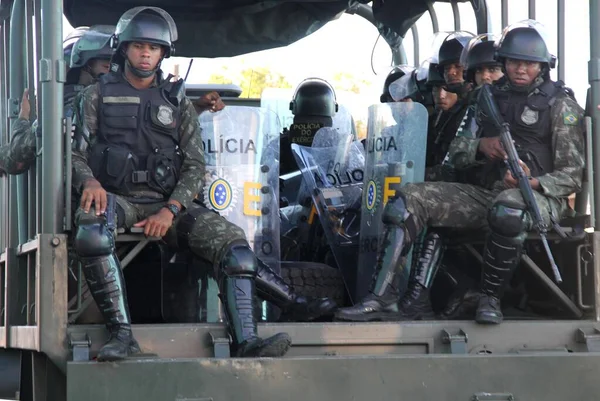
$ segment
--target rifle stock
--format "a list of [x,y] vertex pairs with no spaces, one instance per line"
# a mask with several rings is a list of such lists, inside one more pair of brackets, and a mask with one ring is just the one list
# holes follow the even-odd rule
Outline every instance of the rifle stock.
[[483,113],[489,120],[500,132],[500,139],[503,147],[507,155],[506,163],[513,177],[518,181],[518,185],[531,218],[532,218],[534,227],[540,236],[549,260],[555,279],[558,284],[562,283],[562,277],[553,257],[546,236],[549,229],[543,219],[530,182],[519,162],[519,157],[510,133],[510,127],[508,123],[504,122],[491,93],[490,85],[486,84],[480,90],[478,101],[478,106]]

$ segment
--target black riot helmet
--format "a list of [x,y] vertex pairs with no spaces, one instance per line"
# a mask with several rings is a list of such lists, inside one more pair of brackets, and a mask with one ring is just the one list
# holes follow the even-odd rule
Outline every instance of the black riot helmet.
[[67,36],[63,41],[63,52],[66,65],[68,66],[70,65],[72,50],[75,44],[83,35],[83,34],[89,30],[89,27],[85,26],[81,26],[76,28],[71,32]]
[[390,93],[390,86],[393,82],[402,77],[413,70],[413,68],[407,65],[400,65],[394,67],[388,74],[385,80],[382,92],[380,96],[380,102],[383,103],[394,102],[394,100]]
[[333,87],[325,80],[318,78],[309,78],[302,81],[297,87],[294,94],[293,99],[290,103],[290,109],[295,116],[320,116],[333,117],[338,110],[338,105]]
[[[117,25],[115,32],[111,41],[111,47],[116,50],[111,68],[114,72],[119,66],[126,62],[124,43],[135,42],[150,43],[162,46],[165,49],[164,58],[168,58],[175,53],[174,43],[178,37],[176,25],[173,19],[167,12],[160,8],[154,7],[141,6],[130,9],[122,15]],[[149,71],[145,71],[139,70],[130,65],[130,69],[136,76],[143,77],[148,77],[153,75],[160,67],[160,61],[155,70]]]
[[441,86],[445,86],[446,82],[443,76],[439,71],[439,65],[434,62],[429,62],[428,70],[426,82],[426,86],[430,89]]
[[115,30],[115,27],[110,25],[96,25],[87,30],[75,44],[71,53],[70,66],[71,69],[84,67],[90,60],[97,59],[110,60],[113,53],[113,50],[110,45],[110,40]]
[[474,35],[468,32],[457,31],[446,36],[439,49],[438,56],[438,63],[440,72],[443,76],[444,70],[444,66],[455,63],[460,63],[460,60],[463,50],[468,43],[474,36]]
[[464,68],[464,76],[466,81],[471,82],[475,82],[475,75],[477,68],[483,67],[500,66],[499,62],[495,60],[495,42],[497,38],[490,34],[486,33],[477,36],[471,39],[461,54],[460,63]]
[[546,70],[556,67],[556,56],[550,53],[547,43],[548,37],[542,24],[534,20],[528,19],[508,26],[504,29],[500,38],[496,45],[496,51],[495,56],[496,60],[503,64],[506,58],[529,61],[539,62],[546,65]]

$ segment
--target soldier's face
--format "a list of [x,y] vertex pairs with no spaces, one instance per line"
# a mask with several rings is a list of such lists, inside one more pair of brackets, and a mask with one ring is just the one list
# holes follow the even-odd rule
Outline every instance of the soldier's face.
[[161,46],[151,43],[133,42],[128,45],[126,54],[130,63],[133,67],[143,71],[150,71],[155,69],[162,58],[164,54],[164,50]]
[[475,76],[476,85],[480,86],[483,84],[490,84],[495,81],[501,78],[504,74],[499,66],[483,66],[476,69]]
[[520,86],[527,86],[531,85],[541,72],[541,63],[532,61],[512,59],[508,58],[505,63],[505,69],[509,80],[513,85]]
[[464,69],[462,65],[458,63],[453,63],[444,66],[444,78],[447,84],[456,84],[464,82],[463,73]]
[[436,108],[441,110],[446,111],[452,108],[456,103],[458,99],[458,95],[454,93],[446,91],[441,87],[434,87],[433,91],[434,101]]
[[107,74],[109,71],[110,61],[108,60],[94,59],[90,61],[90,71],[92,75],[92,76],[97,77],[101,74]]

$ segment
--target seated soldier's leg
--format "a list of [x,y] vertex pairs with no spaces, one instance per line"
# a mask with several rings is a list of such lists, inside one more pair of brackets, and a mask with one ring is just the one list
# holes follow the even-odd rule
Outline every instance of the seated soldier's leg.
[[285,333],[281,333],[264,340],[258,337],[257,328],[257,322],[253,305],[255,293],[255,280],[258,268],[258,261],[245,239],[243,231],[217,214],[205,208],[195,205],[184,213],[177,225],[178,235],[187,239],[188,246],[195,255],[212,263],[216,268],[216,276],[233,340],[235,355],[239,357],[279,357],[285,354],[291,344],[291,338]]
[[[505,285],[510,279],[519,264],[523,245],[527,231],[531,229],[531,219],[527,211],[519,189],[510,189],[502,192],[495,199],[489,213],[488,220],[490,230],[483,256],[484,261],[481,288],[481,294],[475,319],[478,323],[489,324],[498,324],[502,322],[503,318],[500,301]],[[550,221],[549,211],[551,207],[556,210],[560,210],[560,204],[534,191],[535,196],[543,218],[548,225]]]
[[[428,317],[428,309],[423,309],[422,304],[429,301],[427,292],[420,291],[424,284],[429,285],[430,280],[426,278],[433,275],[439,256],[439,239],[430,238],[431,255],[417,265],[417,274],[412,274],[412,288],[403,304],[402,313],[398,308],[399,292],[397,272],[403,268],[403,260],[410,250],[413,242],[426,226],[437,227],[478,228],[485,225],[485,202],[492,192],[471,185],[442,182],[410,184],[401,189],[401,194],[387,203],[383,214],[384,238],[380,247],[369,295],[360,303],[355,306],[338,310],[335,317],[342,320],[359,321],[384,320],[396,320],[400,318],[410,318],[414,315]],[[420,278],[424,278],[419,288],[415,286]],[[413,304],[416,308],[416,314],[409,310]]]
[[[105,215],[96,216],[93,207],[88,214],[79,209],[76,214],[76,220],[77,230],[75,236],[74,247],[77,254],[90,291],[102,314],[110,334],[109,340],[100,350],[97,357],[98,361],[111,361],[123,359],[129,355],[140,351],[139,346],[133,337],[131,330],[131,322],[125,287],[125,283],[119,261],[115,253],[115,246],[114,233],[108,224],[116,224],[107,220],[108,210]],[[109,202],[109,206],[117,207],[115,203]],[[108,197],[115,197],[111,193]]]

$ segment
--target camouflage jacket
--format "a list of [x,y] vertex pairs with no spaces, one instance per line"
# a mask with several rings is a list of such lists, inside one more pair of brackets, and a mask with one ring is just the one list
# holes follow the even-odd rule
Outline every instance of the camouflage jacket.
[[[36,157],[36,133],[40,134],[37,120],[32,124],[26,119],[19,118],[15,123],[12,129],[12,134],[10,143],[0,147],[0,170],[4,170],[7,174],[20,174],[26,172],[34,162]],[[79,77],[79,82],[76,86],[83,87],[93,84],[96,80],[87,71],[81,70]],[[64,113],[66,116],[68,111],[73,105],[73,100],[76,96],[65,94],[64,103]]]
[[[544,195],[556,198],[564,198],[581,190],[582,177],[585,163],[584,151],[584,112],[574,99],[560,92],[551,108],[551,118],[552,144],[554,171],[538,177]],[[464,132],[457,136],[451,144],[449,151],[448,160],[458,170],[484,164],[486,160],[478,152],[480,138],[476,138],[476,133],[472,133],[466,126]]]
[[[178,183],[170,196],[170,200],[174,200],[180,203],[184,208],[188,207],[203,186],[205,163],[204,155],[202,147],[201,132],[196,111],[191,101],[186,96],[181,103],[182,120],[179,133],[180,141],[179,145],[183,152],[184,158]],[[94,177],[91,169],[88,165],[89,153],[96,140],[96,134],[98,127],[98,104],[100,95],[98,83],[83,90],[75,105],[75,142],[72,156],[73,172],[73,187],[80,191],[85,181]]]
[[0,171],[10,174],[21,174],[27,171],[36,159],[36,137],[37,121],[32,124],[26,119],[19,118],[15,123],[13,127],[11,141],[7,144],[0,147]]

